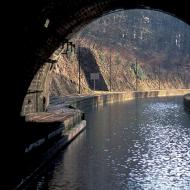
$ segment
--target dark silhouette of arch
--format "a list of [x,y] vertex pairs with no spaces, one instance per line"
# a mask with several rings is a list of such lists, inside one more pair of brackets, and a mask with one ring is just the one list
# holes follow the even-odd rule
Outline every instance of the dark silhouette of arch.
[[[69,37],[82,27],[97,18],[112,11],[119,9],[131,9],[135,8],[154,9],[163,11],[177,17],[190,24],[189,6],[187,0],[169,0],[165,1],[157,0],[80,0],[61,0],[35,1],[29,0],[31,1],[14,2],[7,10],[7,14],[11,13],[10,20],[6,22],[9,26],[10,35],[6,39],[10,39],[7,50],[8,54],[1,70],[7,72],[8,77],[6,77],[4,84],[6,92],[2,100],[6,103],[2,108],[3,114],[2,128],[7,130],[1,133],[7,138],[4,142],[5,150],[2,155],[10,159],[9,168],[11,168],[16,164],[13,162],[20,159],[16,156],[23,151],[26,126],[25,118],[20,116],[23,100],[26,94],[28,88],[34,76],[40,67],[48,60],[51,55],[64,39]],[[9,116],[10,120],[5,119]]]

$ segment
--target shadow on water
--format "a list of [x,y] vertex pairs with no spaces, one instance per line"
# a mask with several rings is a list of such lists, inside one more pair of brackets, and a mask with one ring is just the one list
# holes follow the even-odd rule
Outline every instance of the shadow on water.
[[109,91],[108,90],[108,88],[104,79],[102,75],[99,67],[93,54],[90,49],[82,47],[80,48],[80,52],[78,52],[78,59],[80,59],[81,67],[84,73],[89,86],[92,90],[94,89],[94,85],[93,80],[90,79],[90,74],[93,73],[99,73],[99,80],[96,80],[96,85],[95,90]]
[[[38,175],[42,172],[45,166],[49,164],[53,158],[55,158],[58,153],[60,149],[64,148],[68,144],[69,144],[67,135],[62,135],[61,132],[55,135],[50,136],[54,131],[58,130],[63,131],[63,127],[59,121],[57,122],[45,122],[41,123],[35,122],[26,122],[25,127],[23,130],[23,135],[20,135],[20,141],[22,141],[22,147],[15,147],[16,150],[22,149],[22,151],[18,151],[17,155],[17,159],[12,158],[14,164],[11,168],[11,171],[9,175],[8,181],[6,185],[7,189],[24,189],[33,182]],[[39,142],[41,139],[41,146],[31,148],[32,143]]]
[[[63,177],[64,173],[67,173],[68,168],[70,169],[69,165],[73,162],[78,162],[78,158],[76,155],[80,154],[81,147],[82,148],[84,148],[85,141],[86,135],[86,131],[84,130],[83,132],[79,134],[77,138],[69,144],[66,148],[61,150],[57,155],[56,153],[56,159],[54,160],[49,161],[46,166],[42,168],[38,174],[33,178],[26,188],[27,190],[31,190],[38,189],[36,190],[45,189],[51,189],[51,187],[56,181],[55,182],[52,180],[57,179],[61,182],[62,180],[62,175]],[[57,168],[58,164],[61,167]],[[69,153],[69,159],[67,158],[68,156]],[[76,172],[78,171],[74,171],[72,172]],[[40,182],[39,184],[39,180],[40,178]],[[77,174],[80,175],[80,174],[81,173]]]

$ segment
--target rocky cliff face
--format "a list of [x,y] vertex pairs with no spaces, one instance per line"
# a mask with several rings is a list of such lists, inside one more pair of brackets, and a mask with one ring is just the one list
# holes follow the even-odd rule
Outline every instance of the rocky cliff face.
[[112,13],[95,21],[82,30],[75,36],[71,40],[80,47],[80,51],[67,57],[63,55],[55,67],[53,81],[51,87],[51,91],[52,95],[62,95],[72,93],[77,93],[78,89],[78,62],[80,59],[81,67],[81,84],[82,92],[85,93],[92,91],[94,87],[93,81],[89,78],[91,73],[100,73],[100,79],[96,81],[96,90],[108,91],[110,88],[115,91],[133,90],[137,89],[142,90],[174,88],[185,88],[190,87],[190,27],[184,23],[168,15],[155,11],[135,10]]

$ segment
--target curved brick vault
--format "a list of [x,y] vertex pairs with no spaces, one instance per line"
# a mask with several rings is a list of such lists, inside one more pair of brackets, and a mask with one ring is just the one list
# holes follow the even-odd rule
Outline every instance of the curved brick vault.
[[[11,85],[13,85],[15,89],[13,95],[9,101],[12,106],[10,113],[10,116],[14,118],[15,126],[17,126],[17,122],[19,122],[21,117],[20,116],[23,101],[31,82],[33,78],[38,77],[42,75],[38,74],[39,69],[43,70],[44,64],[48,65],[49,69],[51,64],[48,60],[52,54],[59,46],[62,41],[66,38],[68,38],[82,27],[92,21],[92,20],[117,9],[129,9],[138,8],[160,10],[177,17],[189,24],[190,24],[190,16],[186,7],[188,7],[186,0],[168,0],[164,1],[160,0],[50,0],[34,1],[30,1],[26,1],[18,11],[20,12],[21,16],[17,21],[20,25],[19,32],[19,36],[17,48],[18,53],[15,59],[17,63],[15,67],[19,72],[11,74],[12,80]],[[50,21],[47,27],[44,26],[47,19]],[[14,68],[14,64],[10,62],[10,66]],[[26,100],[29,105],[31,100]],[[46,72],[49,72],[48,68]],[[29,92],[32,93],[36,92]]]

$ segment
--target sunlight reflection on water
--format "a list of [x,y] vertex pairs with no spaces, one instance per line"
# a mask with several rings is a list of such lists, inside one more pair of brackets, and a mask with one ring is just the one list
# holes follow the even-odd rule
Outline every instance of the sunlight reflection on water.
[[[189,136],[190,132],[188,128],[182,128],[180,124],[180,120],[178,120],[178,116],[180,116],[180,106],[174,103],[153,103],[148,106],[143,111],[144,115],[151,115],[146,125],[141,124],[140,129],[140,135],[146,138],[142,141],[136,141],[131,149],[134,152],[131,158],[132,161],[137,160],[140,166],[130,172],[128,184],[130,189],[133,189],[133,183],[135,183],[135,190],[138,183],[140,189],[163,189],[161,190],[170,189],[190,189],[190,140]],[[172,115],[173,113],[175,118],[169,120],[168,117]],[[163,126],[163,122],[168,124]]]

